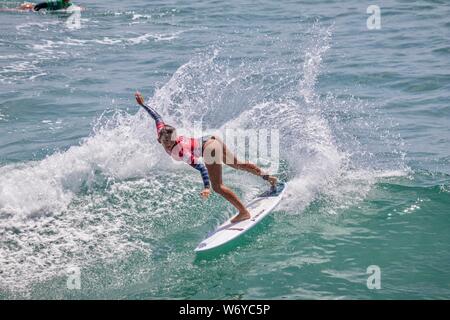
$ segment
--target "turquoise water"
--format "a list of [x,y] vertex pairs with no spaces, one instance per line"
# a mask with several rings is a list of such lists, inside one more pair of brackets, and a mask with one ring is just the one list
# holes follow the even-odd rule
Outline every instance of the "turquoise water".
[[[80,1],[88,10],[82,13],[81,28],[66,26],[67,15],[0,12],[0,298],[100,299],[275,299],[450,299],[450,68],[450,7],[446,1],[381,1],[381,30],[368,30],[366,23],[370,1],[229,1],[133,1]],[[259,226],[229,248],[201,257],[192,251],[208,232],[234,213],[234,209],[216,194],[204,203],[198,196],[201,186],[200,176],[188,167],[173,164],[155,140],[154,124],[134,103],[133,92],[139,88],[170,123],[187,130],[200,122],[205,129],[222,131],[227,128],[280,130],[280,177],[288,181],[285,199]],[[248,202],[266,187],[261,179],[226,168],[223,181]],[[366,269],[373,264],[381,268],[381,289],[368,289]],[[70,267],[80,268],[80,289],[68,290],[67,281]],[[0,7],[14,7],[18,2],[0,2]]]

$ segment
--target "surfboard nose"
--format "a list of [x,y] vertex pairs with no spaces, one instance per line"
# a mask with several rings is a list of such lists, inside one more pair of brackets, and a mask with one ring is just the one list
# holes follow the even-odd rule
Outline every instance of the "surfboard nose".
[[207,244],[203,242],[199,244],[194,250],[194,251],[199,252],[197,251],[202,251],[201,249],[205,247],[206,247]]

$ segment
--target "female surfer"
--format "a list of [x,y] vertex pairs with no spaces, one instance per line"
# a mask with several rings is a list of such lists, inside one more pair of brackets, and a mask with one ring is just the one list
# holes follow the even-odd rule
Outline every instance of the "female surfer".
[[234,223],[243,220],[249,219],[251,215],[234,192],[224,185],[222,179],[222,162],[236,169],[245,171],[261,177],[269,182],[273,187],[277,182],[277,178],[273,176],[263,173],[259,167],[252,163],[239,161],[236,157],[218,137],[209,135],[199,138],[193,138],[182,136],[178,136],[175,128],[164,123],[161,116],[152,108],[144,103],[144,97],[139,92],[135,92],[135,96],[137,103],[145,109],[151,117],[155,120],[157,132],[157,140],[164,148],[167,153],[175,160],[185,162],[200,172],[203,180],[204,188],[199,195],[206,199],[210,194],[210,187],[222,196],[238,209],[239,214],[230,221]]

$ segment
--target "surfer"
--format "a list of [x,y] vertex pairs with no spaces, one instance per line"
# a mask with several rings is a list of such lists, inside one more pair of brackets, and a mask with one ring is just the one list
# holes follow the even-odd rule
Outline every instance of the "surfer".
[[200,172],[203,181],[204,187],[200,194],[205,200],[211,194],[210,187],[222,196],[238,209],[239,214],[230,221],[234,223],[243,220],[249,219],[251,215],[234,192],[224,185],[222,179],[222,162],[230,166],[235,169],[245,171],[261,177],[273,186],[277,184],[277,178],[271,175],[264,173],[259,167],[252,163],[248,162],[241,162],[237,158],[218,137],[210,135],[199,138],[193,138],[182,136],[178,136],[175,128],[165,123],[160,115],[152,108],[146,105],[142,93],[136,92],[135,97],[138,104],[144,108],[155,121],[157,131],[158,141],[164,148],[167,153],[175,160],[185,162]]
[[50,11],[59,10],[63,10],[68,8],[72,5],[71,0],[47,0],[47,1],[36,4],[28,2],[26,2],[20,5],[18,9],[20,10],[27,11],[38,11],[42,9],[45,9]]

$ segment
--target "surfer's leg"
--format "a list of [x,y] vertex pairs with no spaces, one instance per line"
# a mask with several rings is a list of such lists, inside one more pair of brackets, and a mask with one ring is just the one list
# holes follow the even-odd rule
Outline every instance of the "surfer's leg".
[[277,178],[266,174],[256,165],[252,163],[247,161],[243,162],[238,159],[228,148],[225,143],[223,143],[220,139],[216,139],[222,144],[223,150],[223,162],[228,165],[235,169],[244,171],[248,172],[257,176],[265,177],[265,180],[269,181],[270,185],[275,185],[277,182]]
[[218,141],[213,140],[205,145],[205,153],[204,151],[205,162],[208,172],[213,190],[222,196],[232,204],[240,212],[231,222],[236,222],[247,219],[251,217],[248,211],[237,196],[233,191],[223,184],[222,177],[222,160],[220,159],[222,146]]

